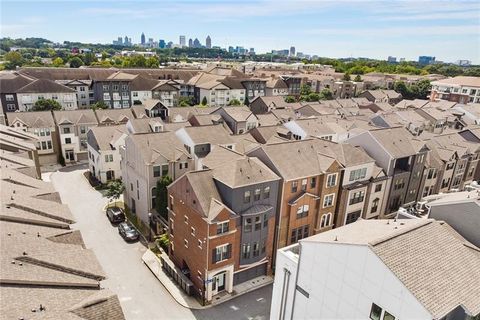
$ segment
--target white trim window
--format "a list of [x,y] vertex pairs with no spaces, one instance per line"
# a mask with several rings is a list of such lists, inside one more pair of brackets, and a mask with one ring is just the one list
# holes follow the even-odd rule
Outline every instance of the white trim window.
[[323,208],[328,207],[330,207],[334,205],[335,194],[333,193],[324,196],[323,204]]
[[351,170],[349,180],[350,182],[358,180],[363,179],[366,177],[367,168],[359,168],[361,169]]
[[337,178],[338,174],[336,173],[332,173],[334,174],[328,174],[327,176],[326,183],[326,187],[328,188],[336,186],[337,182]]
[[327,213],[322,215],[320,224],[320,228],[324,228],[330,225],[331,219],[331,213]]

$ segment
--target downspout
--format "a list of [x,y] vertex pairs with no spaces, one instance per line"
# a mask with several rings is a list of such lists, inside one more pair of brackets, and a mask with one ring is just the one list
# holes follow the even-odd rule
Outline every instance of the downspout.
[[295,284],[294,290],[292,303],[292,307],[291,311],[290,320],[293,320],[294,318],[294,312],[297,289],[296,290],[297,286],[299,274],[301,260],[301,256],[302,246],[301,242],[299,242],[299,248],[297,270],[295,280],[294,286]]

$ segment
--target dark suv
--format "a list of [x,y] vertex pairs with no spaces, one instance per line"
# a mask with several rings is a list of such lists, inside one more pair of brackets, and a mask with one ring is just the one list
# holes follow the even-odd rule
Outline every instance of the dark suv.
[[114,224],[120,223],[125,221],[125,217],[124,213],[122,209],[117,207],[110,207],[106,209],[106,214],[110,222]]
[[139,240],[139,238],[140,234],[138,232],[133,226],[128,223],[124,222],[122,222],[118,227],[119,234],[123,237],[125,241],[135,241]]

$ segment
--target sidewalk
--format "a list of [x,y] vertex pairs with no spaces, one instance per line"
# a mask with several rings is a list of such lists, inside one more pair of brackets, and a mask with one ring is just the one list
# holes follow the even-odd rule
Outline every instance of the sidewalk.
[[151,250],[147,250],[142,259],[147,266],[177,302],[184,307],[192,309],[206,309],[220,304],[242,295],[273,283],[273,276],[262,276],[255,278],[233,287],[233,292],[231,293],[224,292],[214,297],[210,305],[202,306],[195,298],[188,295],[163,271],[160,260]]

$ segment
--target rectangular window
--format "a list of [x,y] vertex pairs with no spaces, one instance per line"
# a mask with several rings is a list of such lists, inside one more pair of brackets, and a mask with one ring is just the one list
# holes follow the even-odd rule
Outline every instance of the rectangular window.
[[[169,208],[172,212],[173,211],[174,205],[174,200],[173,196],[170,195],[169,200]],[[133,190],[133,185],[132,188]]]
[[255,257],[259,256],[259,252],[260,252],[259,248],[259,244],[258,242],[254,242],[253,247],[253,257]]
[[384,313],[383,320],[395,320],[395,317],[388,312],[386,310]]
[[364,191],[358,191],[360,192],[355,192],[351,198],[350,199],[349,204],[352,205],[358,203],[363,202],[364,198]]
[[298,186],[298,182],[296,181],[292,181],[291,187],[291,191],[292,193],[297,192]]
[[230,244],[225,244],[227,245],[220,246],[214,249],[213,250],[213,258],[212,256],[213,263],[219,262],[230,258],[231,256],[231,249],[232,245]]
[[252,218],[245,218],[244,221],[244,232],[251,232],[252,230]]
[[371,209],[371,213],[376,213],[378,209],[379,199],[377,198],[373,200]]
[[310,205],[300,205],[297,209],[297,219],[306,217],[308,216],[309,206]]
[[302,179],[301,184],[301,189],[302,191],[306,191],[307,187],[307,179]]
[[80,126],[80,132],[81,134],[85,134],[86,132],[87,131],[85,126]]
[[5,96],[6,100],[7,101],[11,102],[14,101],[14,95],[7,95]]
[[187,224],[188,224],[189,220],[189,217],[188,216],[184,216],[184,223]]
[[382,189],[382,184],[377,184],[375,187],[375,192],[380,192]]
[[262,223],[261,222],[261,218],[262,217],[259,216],[255,217],[255,231],[261,230]]
[[270,187],[268,186],[264,188],[264,192],[262,193],[264,193],[263,197],[264,199],[268,199],[270,195]]
[[42,147],[42,151],[43,150],[47,149],[47,145],[45,141],[42,141],[41,143]]
[[161,172],[160,167],[161,166],[154,166],[153,169],[153,176],[156,177],[160,177]]
[[164,164],[161,166],[162,170],[162,176],[167,176],[168,174],[168,164]]
[[350,172],[349,182],[355,181],[360,179],[364,179],[366,177],[366,173],[367,169],[366,168],[362,168],[360,169],[354,170]]
[[292,230],[291,237],[291,242],[292,244],[295,243],[304,238],[307,238],[309,235],[309,225],[305,225],[298,228]]
[[65,138],[65,144],[71,144],[71,138]]
[[327,188],[332,187],[336,185],[337,175],[336,173],[332,174],[327,175],[327,182],[326,186]]
[[48,149],[52,149],[52,142],[51,141],[47,141],[47,145]]
[[198,242],[198,246],[201,250],[202,248],[202,241],[198,239],[197,242],[198,240],[197,244]]
[[70,134],[70,128],[68,127],[64,127],[63,129],[63,133],[66,134]]
[[184,244],[185,248],[188,248],[188,240],[184,239]]
[[335,194],[328,194],[330,195],[325,195],[323,203],[323,207],[325,207],[323,208],[333,206],[333,203]]
[[111,155],[105,155],[105,162],[113,162],[113,155],[109,154]]
[[109,91],[109,85],[103,85],[103,91]]
[[316,177],[312,177],[310,181],[310,188],[315,188],[316,186]]
[[377,305],[373,303],[372,304],[372,305],[370,313],[370,319],[373,320],[380,320],[381,315],[382,311],[382,308]]
[[254,194],[254,201],[256,201],[260,200],[261,193],[261,189],[255,189]]
[[358,211],[357,211],[347,214],[346,220],[346,224],[352,223],[356,221],[357,221],[360,216],[361,212],[361,210],[360,210]]
[[229,223],[227,220],[226,222],[218,223],[217,226],[217,235],[225,233],[229,231]]
[[250,203],[251,198],[251,194],[250,191],[245,191],[244,194],[244,203]]
[[250,257],[250,243],[244,243],[242,246],[242,258],[245,259],[249,259]]
[[263,218],[263,226],[264,228],[268,227],[268,214],[264,213]]
[[196,231],[194,227],[191,227],[191,235],[194,236],[195,236]]
[[118,91],[119,90],[119,86],[117,85],[113,85],[113,91]]

